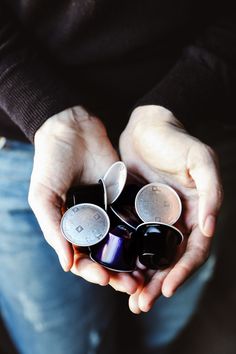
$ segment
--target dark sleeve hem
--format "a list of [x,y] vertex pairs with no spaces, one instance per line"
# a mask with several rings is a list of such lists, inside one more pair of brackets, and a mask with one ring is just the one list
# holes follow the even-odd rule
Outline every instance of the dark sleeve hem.
[[192,119],[199,119],[203,121],[206,119],[214,119],[216,114],[223,112],[227,103],[229,106],[229,99],[231,84],[230,85],[231,78],[229,66],[226,65],[223,60],[217,58],[202,48],[198,48],[193,46],[186,49],[185,53],[163,80],[158,84],[135,104],[134,108],[146,105],[157,105],[165,107],[169,110],[184,124],[187,129],[190,124]]

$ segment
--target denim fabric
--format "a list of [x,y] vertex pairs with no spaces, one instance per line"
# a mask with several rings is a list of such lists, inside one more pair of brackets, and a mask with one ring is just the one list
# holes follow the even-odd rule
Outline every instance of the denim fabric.
[[[150,313],[137,316],[133,316],[124,309],[124,298],[109,287],[100,287],[89,283],[70,273],[64,273],[60,266],[56,255],[45,241],[33,214],[28,205],[27,198],[30,176],[32,167],[33,149],[32,145],[7,140],[5,147],[0,150],[0,300],[1,315],[17,348],[18,352],[24,354],[98,354],[113,354],[119,343],[115,340],[122,342],[122,333],[129,330],[128,325],[134,326],[136,332],[127,336],[133,349],[138,337],[142,343],[143,353],[147,354],[154,349],[164,346],[173,341],[189,320],[196,310],[198,302],[205,287],[213,272],[215,260],[213,255],[208,261],[171,299],[160,298]],[[123,324],[119,328],[119,336],[117,326],[122,317]],[[124,345],[127,349],[130,345]]]

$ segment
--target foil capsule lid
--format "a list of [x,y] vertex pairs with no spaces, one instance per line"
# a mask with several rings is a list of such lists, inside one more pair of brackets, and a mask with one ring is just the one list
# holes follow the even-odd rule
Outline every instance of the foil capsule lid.
[[110,226],[110,221],[108,216],[106,212],[100,207],[96,205],[88,203],[83,203],[74,206],[67,210],[63,216],[61,220],[61,230],[64,236],[68,241],[77,246],[86,247],[94,245],[98,243],[105,238],[109,230]]
[[107,194],[107,203],[110,204],[114,203],[117,200],[121,193],[126,183],[127,175],[127,169],[125,165],[122,161],[117,161],[109,168],[103,178],[104,183],[105,183]]
[[108,202],[107,193],[107,189],[105,184],[104,179],[100,178],[98,182],[102,185],[104,194],[104,208],[106,212],[107,210]]
[[150,183],[141,188],[137,194],[135,200],[135,208],[138,215],[140,219],[144,222],[157,222],[172,225],[178,220],[181,214],[182,210],[182,206],[180,198],[176,192],[173,188],[167,185],[160,183]]

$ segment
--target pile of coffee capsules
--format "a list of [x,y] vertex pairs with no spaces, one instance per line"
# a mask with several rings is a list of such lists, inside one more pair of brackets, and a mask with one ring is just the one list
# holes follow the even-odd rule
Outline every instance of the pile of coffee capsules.
[[74,186],[68,191],[66,200],[65,211],[61,221],[61,229],[64,236],[73,245],[80,246],[82,250],[88,252],[92,260],[113,271],[130,272],[136,270],[137,260],[151,270],[168,267],[175,257],[178,245],[183,241],[183,235],[177,228],[173,226],[180,217],[182,208],[179,196],[170,186],[159,183],[152,183],[144,185],[138,182],[132,183],[127,181],[127,170],[124,162],[118,161],[111,166],[103,178],[99,180],[97,184]]

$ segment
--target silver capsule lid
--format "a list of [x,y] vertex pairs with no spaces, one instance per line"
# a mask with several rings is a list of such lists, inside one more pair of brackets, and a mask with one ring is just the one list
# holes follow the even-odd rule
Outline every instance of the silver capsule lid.
[[173,225],[179,218],[181,214],[182,210],[182,206],[180,198],[176,192],[173,188],[167,185],[160,183],[155,182],[146,185],[140,189],[136,196],[135,201],[135,208],[138,215],[143,222],[159,222],[164,223],[169,225]]
[[61,230],[64,236],[68,241],[77,246],[86,247],[94,245],[98,243],[105,238],[109,230],[110,226],[110,221],[108,216],[106,212],[100,207],[96,205],[88,203],[82,203],[74,206],[67,210],[63,216],[61,222]]
[[106,185],[104,181],[104,179],[100,178],[99,181],[100,184],[102,184],[104,193],[104,208],[106,212],[107,210],[108,203],[107,190]]
[[117,200],[117,199],[120,195],[125,185],[127,177],[127,169],[125,165],[122,161],[117,161],[109,168],[104,176],[103,180],[105,184],[107,192],[107,200],[108,204],[111,204]]

